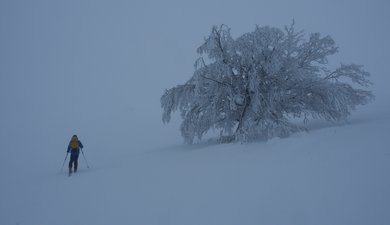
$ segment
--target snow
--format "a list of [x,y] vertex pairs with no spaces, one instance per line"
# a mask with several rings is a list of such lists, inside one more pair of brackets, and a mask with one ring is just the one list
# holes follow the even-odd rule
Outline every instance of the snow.
[[[389,1],[323,1],[319,0],[285,1],[223,1],[180,1],[176,0],[156,1],[49,1],[43,0],[21,1],[0,1],[0,122],[0,225],[106,225],[110,224],[171,225],[249,225],[253,224],[282,225],[346,225],[390,225],[390,154],[389,141],[390,117],[388,64],[390,49],[389,14]],[[298,29],[332,36],[340,48],[338,58],[329,60],[331,65],[339,66],[341,62],[363,64],[372,75],[375,102],[359,108],[345,124],[333,125],[317,121],[311,121],[309,132],[296,133],[290,137],[249,144],[218,144],[206,141],[213,134],[208,134],[202,142],[189,146],[184,144],[179,130],[180,116],[174,113],[170,124],[163,124],[159,99],[166,89],[185,82],[194,71],[193,63],[198,56],[196,50],[213,25],[225,24],[232,28],[234,38],[254,29],[255,24],[282,28],[294,18]],[[69,139],[76,133],[85,146],[84,151],[90,166],[89,170],[81,156],[79,160],[79,172],[68,178],[66,171],[60,172]]]
[[388,144],[389,117],[375,117],[362,113],[351,119],[350,123],[340,126],[329,126],[329,124],[314,123],[310,131],[296,134],[289,138],[279,139],[251,144],[228,144],[218,145],[210,141],[190,146],[173,144],[168,141],[160,147],[146,144],[139,150],[90,148],[85,140],[85,153],[91,168],[87,169],[84,160],[80,155],[80,171],[69,178],[65,172],[59,173],[61,162],[59,151],[33,151],[25,158],[21,158],[17,149],[8,152],[11,162],[2,158],[1,169],[3,175],[0,196],[1,224],[92,224],[97,225],[114,224],[300,224],[387,224],[390,220],[390,181],[387,176],[390,169],[390,151]]

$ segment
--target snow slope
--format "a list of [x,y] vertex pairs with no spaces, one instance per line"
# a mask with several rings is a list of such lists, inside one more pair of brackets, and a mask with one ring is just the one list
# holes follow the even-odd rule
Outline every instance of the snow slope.
[[[390,119],[388,61],[390,57],[389,1],[332,1],[312,0],[290,1],[286,0],[268,1],[212,1],[208,0],[190,1],[175,0],[125,1],[121,0],[69,1],[29,0],[10,1],[2,0],[0,4],[0,169],[0,225],[108,225],[112,224],[169,225],[227,225],[231,224],[302,225],[325,224],[390,225],[390,183],[389,179],[390,155],[389,141]],[[162,125],[159,99],[165,89],[185,82],[192,75],[194,62],[198,57],[196,50],[210,31],[212,25],[226,24],[230,26],[236,37],[253,30],[256,24],[282,28],[293,20],[297,21],[297,28],[332,36],[340,48],[340,54],[329,62],[338,66],[340,62],[362,64],[372,74],[373,90],[377,98],[375,103],[365,106],[366,111],[354,113],[349,123],[342,126],[332,126],[318,122],[312,123],[310,133],[300,133],[288,138],[271,140],[265,143],[215,145],[211,141],[188,147],[182,143],[177,120],[167,125]],[[69,138],[76,133],[83,142],[90,169],[86,168],[84,160],[80,158],[80,172],[71,178],[60,172]]]
[[[22,158],[17,150],[9,152],[9,159],[1,158],[2,184],[0,188],[0,224],[68,225],[72,224],[89,225],[128,224],[164,224],[169,225],[196,224],[294,224],[298,225],[329,224],[369,224],[384,225],[390,223],[390,152],[388,134],[390,127],[390,117],[362,113],[353,117],[348,124],[341,126],[329,126],[329,124],[313,123],[309,133],[299,133],[289,138],[272,140],[265,143],[216,145],[211,142],[190,146],[173,144],[181,142],[167,139],[165,143],[159,146],[144,142],[144,146],[136,151],[124,148],[113,150],[98,148],[92,149],[85,140],[85,152],[91,168],[87,170],[84,160],[80,158],[80,172],[69,178],[65,172],[59,173],[65,151],[36,151]],[[139,147],[141,142],[135,140],[133,144]]]

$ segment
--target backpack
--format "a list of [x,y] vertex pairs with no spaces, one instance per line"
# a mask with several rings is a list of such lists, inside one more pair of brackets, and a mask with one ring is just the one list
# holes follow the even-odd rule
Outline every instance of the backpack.
[[78,149],[79,147],[79,141],[77,137],[73,136],[70,142],[70,144],[69,144],[71,149]]

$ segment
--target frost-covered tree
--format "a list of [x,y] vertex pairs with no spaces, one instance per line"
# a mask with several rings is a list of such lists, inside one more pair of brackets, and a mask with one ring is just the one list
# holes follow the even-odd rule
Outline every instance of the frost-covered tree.
[[163,110],[163,122],[169,122],[173,112],[179,110],[183,119],[181,127],[181,132],[186,142],[192,143],[195,137],[201,139],[204,134],[211,129],[219,130],[221,139],[225,141],[239,141],[246,142],[260,139],[265,140],[275,137],[287,137],[290,133],[304,129],[288,121],[294,117],[305,119],[314,118],[322,118],[329,121],[338,121],[346,118],[357,105],[363,105],[373,98],[372,92],[354,87],[359,86],[367,88],[371,83],[367,78],[370,74],[363,70],[361,65],[352,64],[348,65],[342,64],[334,70],[328,68],[328,56],[335,54],[338,50],[333,39],[329,36],[322,37],[319,33],[310,34],[307,41],[302,31],[296,32],[293,24],[283,30],[266,26],[262,27],[257,26],[253,32],[246,33],[235,39],[231,36],[229,27],[223,25],[213,27],[210,35],[196,51],[202,56],[195,62],[195,71],[193,75],[186,83],[166,90],[161,99],[161,103]]

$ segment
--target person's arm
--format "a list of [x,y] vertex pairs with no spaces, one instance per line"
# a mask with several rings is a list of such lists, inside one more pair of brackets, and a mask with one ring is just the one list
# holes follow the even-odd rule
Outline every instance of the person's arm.
[[82,149],[84,147],[82,143],[81,142],[80,140],[79,143],[79,147]]
[[67,149],[67,153],[71,152],[70,151],[70,144],[69,144]]

